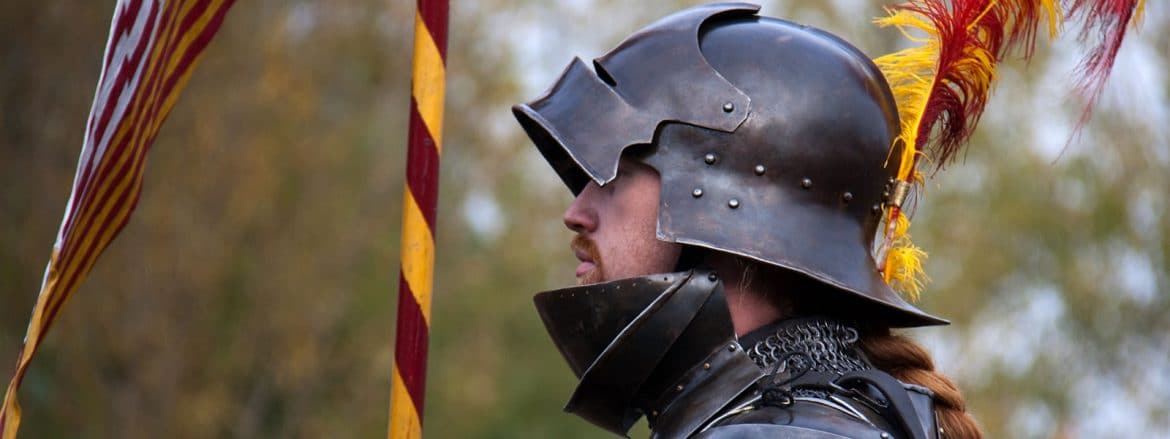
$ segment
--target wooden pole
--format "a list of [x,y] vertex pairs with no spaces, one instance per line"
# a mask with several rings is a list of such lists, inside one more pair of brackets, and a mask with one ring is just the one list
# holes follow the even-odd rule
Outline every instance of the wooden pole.
[[392,439],[421,439],[434,261],[434,239],[445,86],[445,69],[448,11],[448,0],[417,0],[413,69],[404,200],[396,341],[388,437]]

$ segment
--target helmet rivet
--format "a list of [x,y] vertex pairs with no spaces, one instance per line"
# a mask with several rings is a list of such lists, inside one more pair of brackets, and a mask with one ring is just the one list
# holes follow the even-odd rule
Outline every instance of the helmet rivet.
[[677,385],[675,389],[677,391],[682,391],[684,388],[684,386],[682,385]]
[[709,273],[708,277],[709,281],[715,282],[718,278],[717,274],[715,273]]
[[890,434],[886,432],[882,432],[879,436],[883,439],[888,439],[892,436]]
[[724,103],[722,107],[723,111],[727,113],[730,113],[734,111],[734,105],[731,101]]
[[845,192],[842,196],[843,201],[847,202],[846,203],[850,202],[853,198],[853,194],[850,192]]
[[709,370],[711,367],[710,363],[705,363],[704,362],[703,367],[705,370]]
[[728,345],[728,351],[733,352],[735,352],[737,349],[737,344],[733,343],[732,343]]
[[700,188],[695,188],[692,192],[692,196],[695,198],[700,198],[703,194],[703,190]]
[[754,169],[755,174],[759,176],[761,176],[765,173],[766,169],[763,164],[757,164]]
[[715,160],[716,162],[716,158],[715,154],[711,153],[707,153],[704,157],[704,160],[707,165],[714,164]]
[[728,201],[728,206],[733,209],[739,208],[740,204],[739,200],[735,199],[732,199]]
[[805,189],[810,189],[812,186],[812,180],[809,178],[805,178],[801,180],[801,187]]

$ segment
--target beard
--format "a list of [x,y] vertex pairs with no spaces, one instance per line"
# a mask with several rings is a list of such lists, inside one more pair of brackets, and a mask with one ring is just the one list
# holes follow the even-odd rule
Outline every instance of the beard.
[[599,251],[595,242],[581,235],[576,235],[571,241],[570,246],[575,252],[580,251],[588,254],[595,268],[577,279],[577,285],[581,285],[598,283],[604,280],[604,273],[602,261]]

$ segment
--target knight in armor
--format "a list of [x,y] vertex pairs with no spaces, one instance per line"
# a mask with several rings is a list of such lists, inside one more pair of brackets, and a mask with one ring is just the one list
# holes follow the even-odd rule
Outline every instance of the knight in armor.
[[522,128],[575,197],[562,219],[572,233],[578,286],[538,294],[534,301],[549,333],[580,382],[564,409],[621,436],[645,416],[655,438],[980,438],[981,432],[954,383],[934,369],[930,354],[917,343],[891,330],[948,323],[909,304],[891,285],[888,242],[899,225],[916,154],[886,74],[860,50],[826,31],[757,14],[758,6],[736,3],[706,5],[683,10],[644,28],[589,65],[576,58],[542,97],[512,109]]

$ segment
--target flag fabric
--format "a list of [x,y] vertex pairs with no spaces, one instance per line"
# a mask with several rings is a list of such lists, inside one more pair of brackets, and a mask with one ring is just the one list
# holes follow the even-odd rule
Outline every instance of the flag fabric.
[[30,362],[62,307],[79,287],[103,251],[127,223],[137,203],[142,187],[146,154],[205,49],[217,32],[234,0],[119,0],[116,5],[97,89],[87,124],[75,178],[25,338],[18,355],[15,372],[8,386],[0,412],[0,439],[16,438],[21,413],[16,394]]

